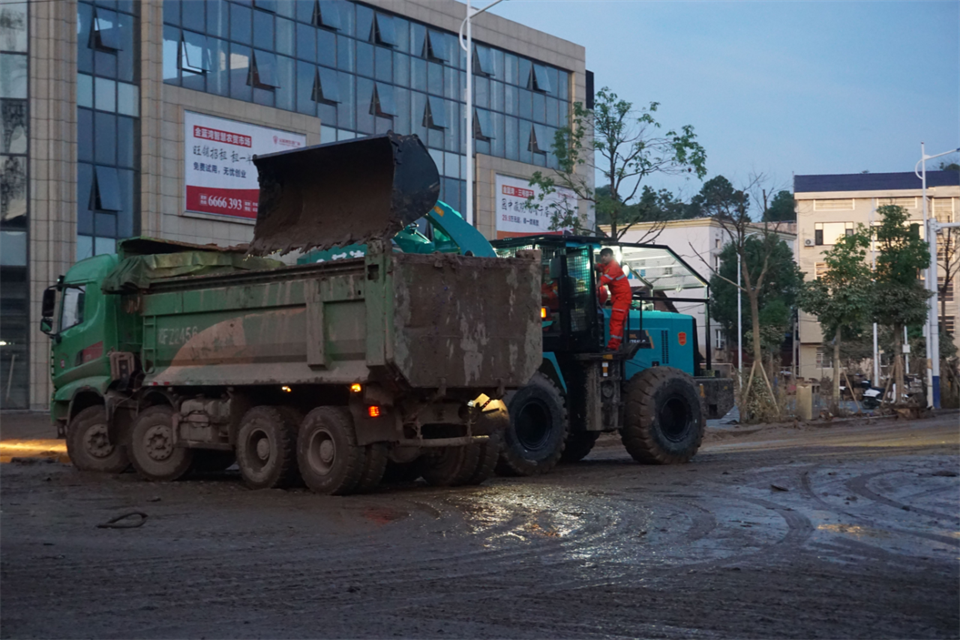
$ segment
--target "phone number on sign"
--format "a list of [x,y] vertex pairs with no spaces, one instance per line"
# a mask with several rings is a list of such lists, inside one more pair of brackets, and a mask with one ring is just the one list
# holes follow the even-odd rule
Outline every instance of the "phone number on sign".
[[[205,205],[218,208],[234,210],[243,210],[244,208],[245,201],[239,198],[227,198],[223,196],[205,196],[201,195],[201,205]],[[249,208],[249,202],[247,202],[247,208]]]

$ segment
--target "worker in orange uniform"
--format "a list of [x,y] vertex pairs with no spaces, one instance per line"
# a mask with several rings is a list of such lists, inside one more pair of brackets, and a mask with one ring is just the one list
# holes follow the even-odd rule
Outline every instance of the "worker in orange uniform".
[[608,350],[617,350],[621,345],[623,338],[624,327],[630,307],[632,298],[632,291],[626,276],[614,257],[613,249],[603,248],[600,253],[599,261],[596,267],[601,273],[600,282],[600,293],[604,286],[609,287],[612,306],[609,329],[610,337],[607,347]]

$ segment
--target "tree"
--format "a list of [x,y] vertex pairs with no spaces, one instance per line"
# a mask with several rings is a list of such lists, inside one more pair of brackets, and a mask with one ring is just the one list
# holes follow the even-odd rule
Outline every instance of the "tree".
[[699,193],[691,199],[690,208],[690,218],[700,217],[729,215],[741,205],[745,207],[749,206],[749,196],[742,191],[736,190],[726,177],[719,175],[704,183]]
[[825,337],[833,334],[833,390],[834,412],[838,410],[841,368],[841,344],[844,330],[859,332],[870,316],[871,308],[871,269],[865,258],[870,244],[870,232],[861,224],[855,233],[841,237],[822,257],[827,269],[818,279],[805,284],[800,299],[800,308],[818,317]]
[[[660,103],[651,102],[648,107],[638,109],[606,87],[596,93],[594,110],[588,110],[579,102],[574,104],[574,113],[570,125],[558,130],[552,145],[559,167],[550,174],[537,171],[529,183],[540,188],[541,201],[561,186],[573,191],[579,199],[593,204],[598,218],[609,222],[612,237],[619,239],[649,211],[638,207],[644,179],[656,174],[674,175],[692,173],[701,179],[705,174],[706,154],[691,125],[661,133],[661,125],[655,118]],[[571,227],[582,228],[578,212],[566,205],[547,205],[551,215],[551,229]],[[597,171],[602,175],[602,184],[597,189],[590,186],[591,178]],[[659,228],[647,233],[645,237],[659,233]]]
[[946,315],[946,306],[947,294],[951,291],[960,268],[960,229],[954,228],[948,228],[941,231],[937,239],[937,271],[943,274],[943,280],[938,279],[938,295],[941,307],[939,323],[941,327],[945,325]]
[[904,208],[894,205],[883,205],[876,210],[881,216],[880,224],[874,230],[879,252],[877,257],[872,298],[873,302],[872,321],[891,327],[894,340],[894,364],[893,379],[896,384],[895,402],[899,402],[904,386],[903,347],[903,327],[925,323],[927,315],[927,300],[930,294],[922,286],[919,279],[919,272],[929,266],[929,252],[928,243],[920,239],[916,224],[908,226],[909,216]]
[[797,217],[796,214],[795,201],[792,193],[786,190],[780,190],[774,197],[766,214],[765,221],[796,221]]

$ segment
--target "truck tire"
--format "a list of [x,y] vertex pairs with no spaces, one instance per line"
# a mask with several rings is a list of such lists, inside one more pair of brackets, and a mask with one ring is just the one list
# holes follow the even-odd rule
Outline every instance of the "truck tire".
[[478,467],[480,452],[475,445],[445,447],[421,457],[423,462],[422,477],[429,484],[433,486],[458,486],[466,484],[473,476]]
[[500,475],[529,476],[543,474],[555,467],[563,452],[568,430],[568,423],[564,397],[560,391],[549,378],[537,372],[526,386],[505,396],[505,402],[509,411],[510,425],[503,434],[503,442],[496,470]]
[[245,483],[251,489],[287,488],[297,477],[296,439],[298,426],[280,408],[272,406],[255,406],[247,411],[241,420],[237,434],[236,451],[237,463]]
[[600,434],[599,432],[591,431],[583,431],[579,432],[571,432],[566,441],[565,447],[560,459],[560,463],[575,463],[580,461],[590,453]]
[[170,407],[163,404],[149,408],[139,414],[132,424],[131,437],[129,453],[134,467],[141,478],[150,481],[174,481],[184,476],[191,467],[195,451],[191,449],[174,446],[173,418],[174,410]]
[[388,458],[388,449],[386,444],[382,443],[374,443],[365,447],[365,462],[363,471],[359,482],[357,486],[357,492],[368,492],[373,490],[381,483],[386,469]]
[[365,448],[358,445],[351,415],[347,409],[339,407],[318,407],[309,412],[302,422],[297,440],[297,457],[302,478],[309,488],[316,493],[330,495],[346,495],[356,490],[364,471],[366,454]]
[[486,442],[470,445],[478,449],[478,461],[475,469],[467,480],[462,484],[473,486],[480,485],[494,475],[496,466],[499,456],[501,445],[501,436],[499,431],[490,435]]
[[626,385],[626,407],[625,424],[621,432],[621,439],[626,449],[636,461],[646,464],[677,464],[689,461],[698,450],[703,438],[705,426],[704,412],[693,379],[685,373],[672,367],[654,367],[637,374]]
[[105,408],[100,405],[85,408],[75,415],[67,426],[66,445],[70,460],[78,470],[117,473],[124,471],[130,464],[126,449],[109,441],[108,428]]

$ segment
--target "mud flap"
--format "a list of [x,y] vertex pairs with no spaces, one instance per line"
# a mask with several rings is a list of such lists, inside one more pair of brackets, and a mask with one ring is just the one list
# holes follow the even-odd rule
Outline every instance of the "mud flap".
[[282,152],[254,157],[260,184],[258,213],[250,254],[260,255],[297,250],[323,249],[380,239],[386,242],[402,229],[426,214],[436,204],[439,194],[439,174],[430,154],[416,135],[403,136],[389,132],[385,135]]

